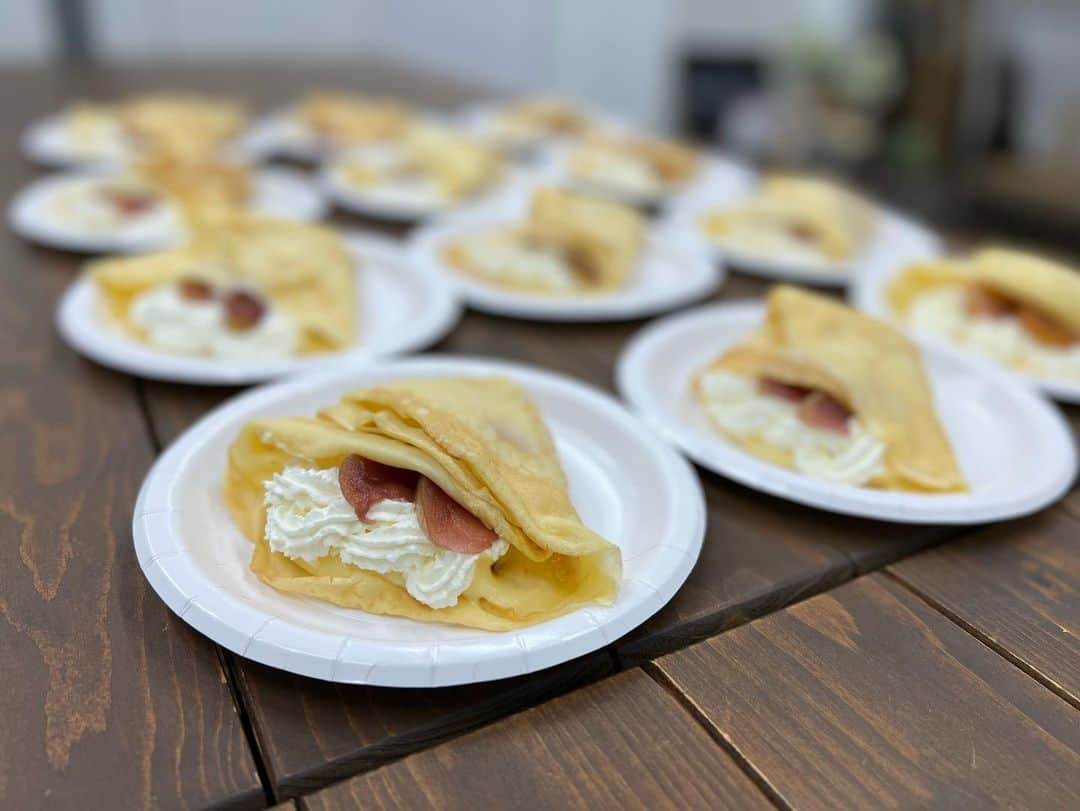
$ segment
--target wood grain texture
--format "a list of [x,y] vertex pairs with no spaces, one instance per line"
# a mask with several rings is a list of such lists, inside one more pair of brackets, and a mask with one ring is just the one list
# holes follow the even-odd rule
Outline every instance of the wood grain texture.
[[793,808],[973,808],[978,807],[1069,808],[1080,794],[1080,717],[1073,708],[888,577],[875,573],[656,662],[656,674],[685,695],[710,726],[743,757],[782,802]]
[[[150,590],[137,565],[131,538],[131,517],[137,489],[154,456],[132,381],[81,360],[61,344],[52,326],[52,312],[77,263],[71,256],[29,248],[7,233],[0,235],[0,447],[5,462],[0,467],[0,678],[0,796],[10,808],[202,807],[216,803],[261,807],[265,798],[214,646],[176,619]],[[0,123],[0,154],[15,155],[18,129],[31,118],[56,108],[47,73],[14,86],[5,74],[0,83],[6,113]],[[0,169],[0,191],[5,199],[32,177],[29,168],[8,158]]]
[[1080,709],[1080,521],[1063,510],[1053,509],[1030,518],[997,526],[892,565],[888,571],[1000,652],[1021,665]]
[[484,729],[305,798],[302,803],[312,811],[332,811],[362,807],[369,809],[427,808],[474,810],[479,807],[549,809],[772,808],[762,793],[670,694],[638,670],[632,670],[502,721]]
[[[1078,478],[1070,492],[1063,501],[1063,507],[1075,517],[1080,519],[1080,478]],[[1074,436],[1080,441],[1080,405],[1061,405],[1063,412],[1073,429]]]

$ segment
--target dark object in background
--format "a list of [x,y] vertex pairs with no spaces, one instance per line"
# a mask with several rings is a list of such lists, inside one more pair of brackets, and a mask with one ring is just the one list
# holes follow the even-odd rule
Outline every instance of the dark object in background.
[[743,96],[760,92],[764,87],[765,65],[761,58],[750,55],[721,55],[690,52],[683,59],[681,86],[681,116],[680,127],[683,133],[697,140],[713,142],[724,132],[725,117],[734,103]]

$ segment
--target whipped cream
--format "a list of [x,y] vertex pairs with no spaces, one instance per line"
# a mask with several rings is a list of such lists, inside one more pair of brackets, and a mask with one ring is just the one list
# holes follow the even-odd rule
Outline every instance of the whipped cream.
[[193,300],[183,298],[178,284],[168,284],[153,288],[135,297],[131,304],[130,319],[145,332],[146,342],[168,353],[231,359],[259,359],[284,357],[295,353],[299,340],[298,330],[293,320],[264,300],[267,310],[254,326],[246,330],[236,330],[228,327],[224,304],[219,299]]
[[142,187],[132,183],[103,178],[87,178],[73,181],[57,192],[52,202],[52,208],[58,218],[68,225],[89,233],[123,233],[133,236],[140,234],[156,234],[176,228],[178,219],[174,207],[163,199],[158,199],[156,203],[137,215],[126,215],[116,206],[109,202],[104,191],[109,188],[124,188],[129,186],[134,190],[143,191]]
[[861,486],[883,473],[884,443],[866,431],[855,417],[849,419],[847,435],[810,426],[799,418],[797,404],[759,392],[756,379],[723,371],[712,371],[701,377],[700,390],[707,413],[720,429],[738,438],[757,438],[775,447],[791,452],[795,470],[813,477],[854,486]]
[[81,115],[72,112],[65,121],[65,140],[72,154],[87,160],[110,160],[123,158],[131,151],[132,145],[116,117],[109,115]]
[[[404,149],[398,144],[368,148],[363,153],[348,157],[341,176],[346,184],[358,194],[370,201],[387,207],[413,209],[438,208],[448,203],[447,195],[436,179],[429,174],[417,171],[402,172],[401,168],[406,160]],[[349,165],[371,172],[374,177],[361,180],[351,175],[348,169]]]
[[576,157],[573,170],[576,180],[607,189],[639,197],[650,197],[660,195],[664,190],[662,181],[648,162],[638,157],[613,150],[597,148],[581,152]]
[[288,466],[265,483],[265,503],[267,514],[265,537],[271,549],[290,558],[313,562],[334,552],[345,563],[382,574],[400,574],[409,595],[434,609],[452,607],[470,586],[478,563],[492,564],[508,551],[510,544],[499,538],[483,553],[469,554],[442,549],[431,542],[420,527],[414,503],[400,500],[383,500],[369,509],[367,522],[361,522],[340,491],[337,468],[319,469]]
[[461,248],[471,269],[478,274],[497,281],[501,280],[558,291],[572,290],[576,285],[575,275],[559,249],[534,246],[525,243],[518,235],[511,233],[487,233],[468,238],[462,241]]
[[1080,345],[1060,348],[1041,344],[1029,335],[1013,315],[993,318],[974,316],[967,314],[965,288],[960,285],[948,285],[931,289],[920,294],[912,301],[907,313],[907,325],[916,331],[971,349],[1004,365],[1048,378],[1080,380]]

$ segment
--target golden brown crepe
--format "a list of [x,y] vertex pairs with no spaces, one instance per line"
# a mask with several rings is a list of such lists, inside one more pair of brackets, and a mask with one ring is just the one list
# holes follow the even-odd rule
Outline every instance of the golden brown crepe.
[[88,270],[105,304],[107,314],[118,327],[138,341],[146,337],[129,316],[133,298],[153,288],[186,280],[201,281],[220,289],[236,286],[253,289],[294,320],[300,330],[299,354],[334,351],[352,344],[355,334],[354,260],[341,240],[331,229],[305,223],[235,214],[199,231],[187,247],[131,257],[102,259],[89,264]]
[[584,142],[582,151],[571,155],[572,171],[588,174],[591,152],[599,150],[622,154],[638,159],[650,166],[656,176],[665,186],[674,187],[684,184],[692,179],[698,170],[700,158],[696,150],[684,144],[671,140],[601,133],[593,135]]
[[125,130],[134,140],[141,151],[164,154],[187,160],[205,158],[216,153],[231,140],[238,136],[247,124],[248,116],[243,106],[229,100],[187,93],[155,93],[135,97],[119,105],[117,114]]
[[523,100],[509,105],[503,109],[502,114],[505,121],[511,126],[554,135],[581,135],[588,128],[588,119],[572,105],[559,99],[551,98],[536,98]]
[[837,261],[851,260],[870,239],[876,226],[877,215],[873,206],[855,193],[834,183],[809,176],[773,175],[765,179],[757,193],[746,201],[705,215],[701,225],[710,236],[722,238],[748,223],[773,228],[789,234],[799,242],[816,249],[826,258]]
[[189,223],[201,223],[247,210],[252,193],[253,184],[250,170],[242,165],[228,163],[212,158],[186,159],[160,153],[153,153],[137,160],[133,165],[134,174],[152,188],[178,205]]
[[[529,245],[556,251],[563,257],[574,275],[575,287],[579,292],[598,293],[619,289],[627,283],[643,249],[645,237],[645,219],[632,207],[551,187],[541,187],[534,192],[528,218],[522,225],[501,230],[501,236]],[[470,258],[468,243],[477,235],[469,235],[450,242],[442,251],[445,261],[459,271],[507,287],[533,292],[552,292],[546,288],[509,276],[498,279],[478,271]]]
[[[551,436],[535,407],[519,387],[502,377],[404,380],[347,393],[341,402],[315,416],[260,420],[247,424],[229,448],[224,490],[225,501],[237,525],[255,545],[250,568],[273,588],[371,612],[497,631],[529,626],[592,603],[611,604],[617,592],[621,567],[619,549],[584,526],[570,501],[567,484]],[[273,552],[265,539],[264,483],[290,464],[320,469],[335,467],[351,454],[424,475],[512,547],[495,564],[477,565],[472,583],[452,607],[435,609],[412,598],[396,574],[381,575],[343,562],[333,553],[310,563]]]
[[[779,286],[770,291],[764,323],[750,338],[725,352],[701,373],[717,370],[824,392],[847,408],[870,434],[885,443],[884,476],[871,484],[885,489],[943,493],[967,489],[947,436],[937,416],[919,348],[906,337],[883,322],[858,313],[833,300],[789,286]],[[776,461],[783,460],[783,452],[761,448],[762,439],[746,447]]]
[[900,315],[904,314],[918,295],[932,288],[947,285],[977,286],[991,291],[1013,303],[1033,309],[1080,336],[1080,272],[1059,263],[1011,249],[992,247],[978,251],[968,259],[931,260],[912,264],[891,283],[886,294],[892,310]]
[[299,104],[298,117],[310,130],[341,145],[361,145],[390,139],[403,135],[412,118],[408,110],[396,102],[333,91],[319,91],[309,95]]

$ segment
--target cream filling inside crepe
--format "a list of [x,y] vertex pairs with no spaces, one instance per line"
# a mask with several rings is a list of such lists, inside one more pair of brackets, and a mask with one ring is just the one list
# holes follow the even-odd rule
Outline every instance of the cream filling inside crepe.
[[415,505],[407,501],[384,499],[369,509],[367,522],[360,521],[340,491],[337,468],[317,469],[289,465],[265,483],[265,504],[267,512],[265,536],[271,549],[290,558],[312,562],[333,552],[345,563],[382,574],[395,574],[403,577],[405,588],[413,598],[435,609],[453,607],[472,582],[478,562],[493,563],[508,551],[510,544],[499,538],[483,553],[469,554],[442,549],[431,542],[420,527]]
[[176,209],[162,197],[143,211],[126,215],[120,207],[109,201],[106,191],[112,188],[142,193],[144,188],[117,179],[95,178],[86,178],[74,181],[68,186],[58,191],[53,201],[53,211],[59,220],[82,231],[99,234],[121,232],[134,236],[142,233],[155,234],[174,228],[177,224]]
[[227,324],[225,307],[219,299],[193,300],[182,297],[178,284],[166,284],[150,289],[131,300],[130,320],[145,332],[146,342],[154,347],[173,354],[216,357],[226,359],[256,359],[285,357],[295,353],[299,342],[299,333],[296,325],[290,317],[263,299],[266,311],[253,327],[243,330],[232,329]]
[[700,389],[708,415],[721,430],[739,438],[757,438],[775,447],[791,452],[795,470],[816,478],[856,486],[864,485],[875,477],[883,474],[884,443],[867,432],[855,417],[849,419],[847,435],[806,425],[799,417],[797,405],[784,399],[761,393],[754,378],[722,371],[713,371],[701,376]]
[[460,244],[462,252],[471,269],[479,275],[495,279],[548,288],[556,291],[571,290],[577,286],[575,275],[562,252],[556,247],[533,246],[523,242],[518,234],[499,232],[482,234],[463,239]]
[[576,179],[590,185],[638,196],[654,196],[662,193],[664,189],[663,181],[648,162],[635,156],[607,149],[587,149],[576,155],[573,171]]
[[65,142],[72,154],[87,159],[120,159],[130,153],[133,146],[124,133],[121,124],[114,115],[80,115],[76,113],[69,113],[65,116],[64,125]]
[[1015,316],[987,317],[972,316],[967,312],[964,286],[960,285],[946,285],[929,289],[913,298],[907,312],[907,323],[912,329],[973,350],[1002,364],[1048,378],[1080,380],[1080,345],[1061,348],[1041,344],[1024,330]]

